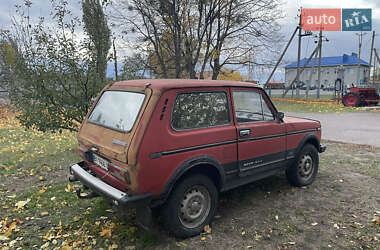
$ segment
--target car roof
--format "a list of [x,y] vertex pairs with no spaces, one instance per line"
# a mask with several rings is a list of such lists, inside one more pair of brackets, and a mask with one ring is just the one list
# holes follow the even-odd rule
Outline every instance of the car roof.
[[248,82],[244,82],[221,80],[209,80],[187,79],[142,79],[140,80],[134,80],[122,81],[116,82],[111,85],[114,87],[125,87],[130,86],[141,87],[148,86],[153,89],[160,90],[170,89],[177,88],[202,87],[259,87],[258,85],[253,83]]

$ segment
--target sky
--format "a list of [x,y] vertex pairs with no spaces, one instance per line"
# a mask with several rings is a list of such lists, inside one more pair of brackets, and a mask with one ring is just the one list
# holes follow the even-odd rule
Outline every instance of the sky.
[[[372,8],[372,29],[379,33],[375,38],[375,48],[380,49],[380,0],[292,0],[284,1],[282,7],[286,17],[278,21],[281,26],[281,32],[285,39],[282,47],[284,47],[298,23],[297,15],[299,7],[306,8]],[[323,34],[330,42],[323,42],[322,53],[323,56],[340,56],[344,54],[358,53],[358,36],[354,32],[348,31],[344,32],[338,31],[328,31]],[[0,29],[6,29],[11,23],[11,18],[15,13],[14,5],[24,2],[20,0],[0,0]],[[47,8],[49,0],[32,0],[33,4],[30,15],[35,17],[42,16],[48,16],[51,11]],[[315,47],[315,38],[311,36],[302,38],[301,54],[301,58],[309,57]],[[369,62],[372,32],[366,32],[363,38],[361,58]],[[297,59],[297,39],[294,39],[284,57],[283,64],[292,62]],[[74,7],[74,14],[81,15],[80,4],[80,0],[69,0],[70,4]],[[269,73],[258,69],[254,74],[254,78],[258,78],[261,82]],[[283,70],[279,70],[274,77],[276,81],[284,78],[283,74]],[[316,35],[318,32],[314,32]]]

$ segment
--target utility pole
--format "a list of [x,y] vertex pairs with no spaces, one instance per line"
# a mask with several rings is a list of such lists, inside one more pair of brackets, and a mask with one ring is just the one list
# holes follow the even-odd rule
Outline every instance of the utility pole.
[[356,33],[356,35],[358,35],[359,42],[358,55],[358,63],[357,70],[358,68],[357,73],[357,85],[360,85],[360,63],[361,53],[362,41],[363,35],[366,35],[366,33],[360,32],[361,33]]
[[370,82],[371,71],[372,65],[372,59],[373,55],[374,43],[375,35],[375,31],[373,31],[372,38],[371,48],[370,55],[369,71],[368,76],[368,82]]
[[318,71],[318,78],[317,95],[317,99],[320,99],[320,89],[321,85],[320,81],[321,67],[322,51],[322,30],[320,30],[319,37],[318,46],[319,44],[319,54]]
[[[301,24],[301,20],[302,6],[300,9],[299,20],[298,37],[298,50],[297,63],[297,67],[296,84],[296,97],[298,100],[299,96],[299,86],[300,70],[300,66],[301,48],[302,31]],[[292,92],[293,94],[293,91]]]
[[[377,54],[377,50],[378,49],[374,48],[375,58],[375,73],[377,74],[376,63],[376,58],[378,63],[379,62],[380,64],[380,59],[378,53]],[[375,83],[375,80],[373,80],[373,83]],[[377,79],[377,75],[376,76]]]
[[[374,58],[374,66],[373,75],[372,82],[375,87],[375,78],[377,74],[376,66],[376,62],[377,62],[376,58]],[[377,50],[375,49],[374,49],[375,51]]]
[[[309,77],[309,81],[307,85],[305,95],[305,96],[307,100],[309,96],[309,92],[313,77],[314,73],[314,67],[316,63],[318,55],[319,49],[317,53],[315,53],[314,62],[313,60],[313,65],[312,65]],[[318,45],[319,47],[319,44]]]
[[267,80],[264,86],[268,83],[276,70],[281,61],[282,61],[283,57],[285,54],[296,33],[299,28],[300,27],[296,27],[296,28],[293,33],[286,46],[275,66]]
[[[309,63],[310,61],[318,51],[318,46],[316,46],[316,47],[309,58],[307,59],[306,63],[305,63],[300,71],[300,74],[302,74],[302,73],[306,67]],[[282,97],[286,97],[285,96],[290,89],[293,88],[294,83],[295,85],[296,79],[295,77],[291,82],[285,89],[283,95],[282,93]]]

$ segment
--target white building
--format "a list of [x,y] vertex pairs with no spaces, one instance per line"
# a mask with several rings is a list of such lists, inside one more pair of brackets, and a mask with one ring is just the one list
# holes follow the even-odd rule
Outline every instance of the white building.
[[[343,73],[343,78],[345,86],[350,86],[354,85],[356,86],[365,84],[369,78],[369,64],[363,60],[360,60],[360,67],[359,82],[358,79],[358,57],[356,53],[352,53],[351,55],[343,54],[343,56],[326,57],[322,57],[321,64],[321,86],[326,87],[330,87],[334,86],[336,79],[341,78]],[[307,84],[311,82],[310,86],[313,87],[318,85],[318,67],[319,59],[318,57],[314,66],[313,72],[310,72],[315,59],[312,58],[303,72],[300,76],[300,82]],[[285,84],[288,85],[296,78],[297,70],[297,61],[285,66]],[[300,61],[300,69],[303,67],[307,60],[307,58],[305,58]],[[341,68],[344,71],[340,71]]]

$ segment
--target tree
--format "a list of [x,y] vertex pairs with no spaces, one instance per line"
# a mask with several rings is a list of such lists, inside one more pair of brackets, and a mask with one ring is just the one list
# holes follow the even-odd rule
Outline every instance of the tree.
[[278,25],[275,21],[282,17],[279,0],[169,0],[165,1],[159,0],[115,0],[115,20],[127,33],[131,31],[137,33],[136,40],[132,43],[137,45],[137,49],[143,52],[154,53],[164,77],[168,77],[168,66],[171,64],[175,66],[175,77],[183,76],[185,72],[189,78],[195,78],[196,70],[200,70],[201,79],[207,66],[211,67],[213,71],[213,79],[217,79],[218,74],[224,65],[238,64],[242,65],[249,64],[266,64],[265,60],[258,60],[262,50],[273,49],[273,45],[278,42]]
[[103,34],[98,36],[99,29],[109,30],[105,26],[104,16],[96,14],[93,18],[100,18],[98,28],[94,21],[90,24],[85,24],[85,36],[79,36],[78,27],[82,25],[82,20],[71,13],[68,3],[64,0],[50,0],[52,11],[49,22],[45,22],[48,17],[40,17],[37,22],[31,19],[28,14],[33,4],[29,1],[25,1],[25,5],[17,7],[13,24],[10,31],[3,34],[0,40],[4,40],[11,44],[11,40],[16,44],[15,59],[10,69],[11,74],[8,80],[9,91],[12,104],[16,107],[19,113],[18,118],[25,127],[34,127],[42,131],[62,129],[77,130],[79,124],[87,113],[92,101],[105,85],[105,67],[109,46],[107,37]]
[[7,33],[6,31],[1,31],[0,29],[0,37],[8,37],[8,38],[9,39],[0,41],[0,89],[8,90],[9,79],[11,76],[11,67],[14,63],[16,59],[16,49],[17,51],[16,45],[13,40],[9,38]]
[[107,58],[109,50],[111,46],[111,33],[107,23],[107,20],[103,10],[103,7],[99,0],[83,0],[82,2],[83,16],[84,28],[86,32],[90,39],[89,50],[91,51],[92,55],[95,65],[95,73],[98,78],[101,82],[104,82],[106,78],[107,63],[108,59]]
[[133,55],[126,58],[123,65],[122,73],[121,78],[124,80],[142,79],[146,77],[145,76],[147,65],[146,58],[143,58],[141,54],[133,54]]
[[222,69],[218,75],[218,80],[225,80],[238,81],[242,81],[243,79],[239,71],[226,68],[227,69]]

